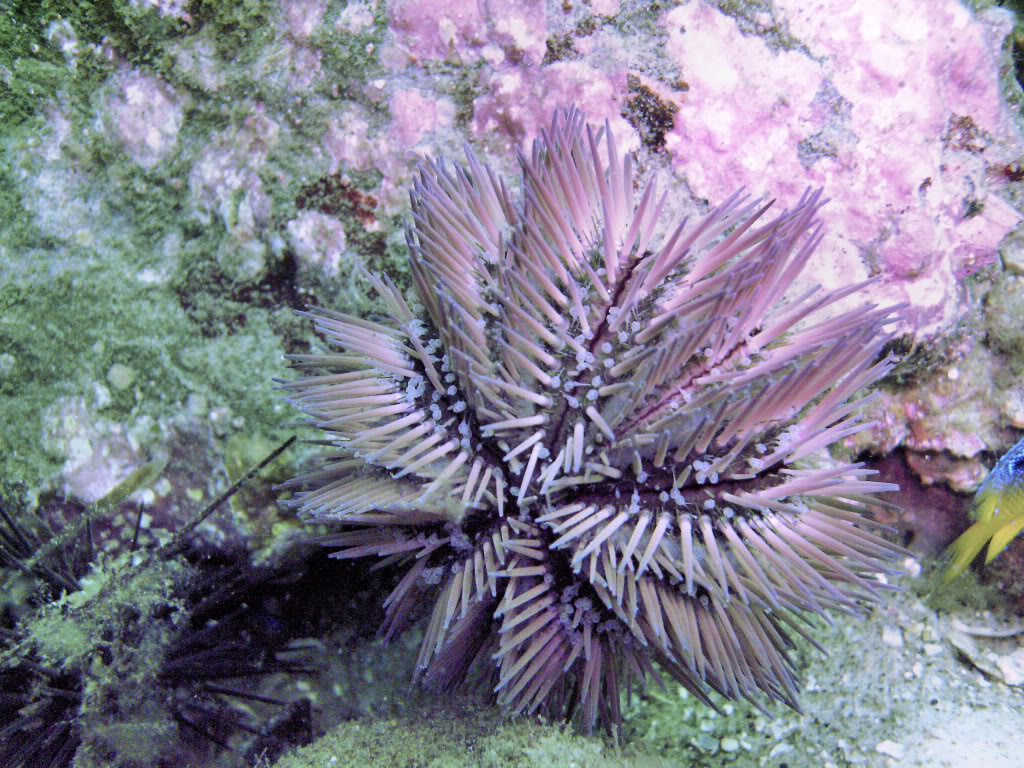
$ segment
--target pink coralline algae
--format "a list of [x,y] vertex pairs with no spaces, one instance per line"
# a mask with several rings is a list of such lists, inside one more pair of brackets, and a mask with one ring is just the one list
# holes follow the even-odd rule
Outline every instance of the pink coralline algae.
[[42,414],[40,438],[47,451],[53,456],[64,461],[61,477],[61,490],[66,494],[87,504],[96,503],[143,463],[138,444],[127,435],[122,425],[111,423],[96,416],[95,410],[104,405],[101,396],[95,407],[87,403],[84,397],[60,397]]
[[277,142],[280,131],[279,126],[267,116],[264,109],[258,107],[240,128],[229,130],[215,136],[193,167],[189,180],[195,214],[204,224],[209,224],[214,217],[221,217],[226,228],[240,239],[248,238],[257,226],[262,226],[270,213],[270,202],[259,175],[259,169],[265,164],[268,153]]
[[321,23],[326,9],[326,3],[321,0],[290,0],[284,3],[283,8],[289,33],[296,40],[300,42],[306,42]]
[[394,120],[391,126],[390,133],[400,146],[409,147],[417,144],[425,133],[443,127],[449,127],[454,121],[455,106],[450,100],[432,98],[417,89],[400,89],[392,95],[390,104]]
[[[817,257],[812,279],[830,288],[873,275],[884,276],[872,289],[875,301],[909,303],[900,329],[919,338],[934,338],[958,317],[963,308],[962,277],[996,260],[998,243],[1020,222],[1020,215],[998,195],[1008,167],[1024,150],[998,86],[999,49],[1011,27],[1010,15],[996,8],[974,16],[959,0],[863,0],[778,0],[769,11],[731,16],[705,0],[694,0],[649,19],[621,2],[546,7],[539,3],[492,2],[486,15],[477,3],[425,2],[400,2],[389,8],[391,36],[380,57],[408,85],[409,73],[430,62],[454,62],[477,67],[470,126],[472,139],[498,147],[504,138],[525,149],[538,134],[555,103],[577,103],[593,120],[607,120],[619,146],[636,151],[641,135],[631,103],[637,83],[659,101],[671,123],[662,143],[666,161],[640,155],[640,164],[671,165],[680,203],[722,200],[737,186],[789,199],[808,186],[823,186],[832,203],[823,213],[832,241]],[[652,32],[634,33],[627,19],[650,24]],[[441,84],[427,76],[416,83],[427,92]],[[404,125],[411,117],[399,107],[394,119]]]
[[639,147],[638,137],[630,124],[621,116],[622,109],[617,103],[618,95],[626,91],[626,75],[624,71],[605,73],[581,61],[555,62],[537,72],[524,72],[516,69],[493,72],[484,79],[488,91],[474,102],[474,134],[483,137],[499,132],[509,136],[524,149],[544,128],[550,114],[559,104],[572,103],[599,119],[607,121],[618,145],[632,151]]
[[[361,105],[351,105],[330,120],[322,139],[323,150],[327,156],[327,169],[329,173],[376,170],[382,174],[381,186],[373,194],[379,204],[379,212],[396,213],[405,207],[405,190],[411,179],[416,164],[425,153],[417,152],[416,147],[404,142],[414,140],[419,143],[426,134],[448,127],[443,121],[447,111],[445,104],[437,104],[426,112],[422,109],[425,99],[421,93],[414,96],[396,96],[391,103],[396,115],[387,131],[380,131],[371,127],[371,114]],[[435,115],[438,122],[428,122]],[[415,107],[421,107],[418,116]]]
[[128,72],[120,80],[117,95],[111,100],[110,109],[115,129],[132,159],[145,169],[149,169],[168,156],[175,147],[178,133],[183,124],[183,98],[178,95],[171,86],[156,77],[138,72]]
[[342,225],[337,218],[314,211],[304,211],[296,218],[288,222],[286,227],[290,243],[301,267],[308,268],[315,266],[330,276],[338,276],[340,269],[339,265],[346,246],[346,239]]
[[[622,115],[618,97],[626,90],[626,62],[597,66],[581,61],[553,61],[542,65],[553,29],[543,3],[501,0],[488,4],[486,15],[476,3],[439,1],[423,2],[399,2],[390,8],[393,46],[384,56],[397,71],[426,60],[451,60],[483,63],[479,84],[481,91],[474,99],[472,129],[476,137],[508,136],[525,149],[546,124],[551,113],[560,105],[573,102],[595,120],[609,120],[619,146],[631,151],[639,146],[634,132]],[[593,5],[592,10],[605,17],[616,14],[619,3],[607,0]],[[587,53],[585,43],[579,53]]]
[[282,5],[288,41],[282,48],[279,59],[273,59],[265,76],[269,79],[275,78],[279,72],[287,72],[288,89],[293,92],[309,89],[321,73],[321,56],[320,51],[310,47],[310,38],[321,25],[327,8],[326,0],[286,0]]
[[786,197],[810,184],[823,184],[833,201],[823,215],[833,240],[813,277],[831,288],[871,273],[888,277],[876,290],[878,299],[910,301],[904,330],[931,335],[955,317],[961,303],[957,285],[964,274],[995,260],[997,244],[1020,220],[1019,214],[992,192],[991,167],[1020,155],[1020,141],[1000,96],[996,69],[999,46],[1011,27],[1010,16],[996,12],[976,18],[957,0],[940,0],[924,6],[912,0],[851,3],[841,0],[775,2],[776,17],[800,45],[775,50],[759,37],[743,34],[736,22],[705,3],[691,3],[666,13],[661,23],[669,37],[666,52],[682,69],[688,88],[666,144],[676,169],[696,195],[717,201],[739,182],[758,190],[769,177],[776,193]]
[[532,67],[539,65],[545,53],[546,43],[545,4],[540,0],[496,0],[487,4],[446,0],[399,0],[389,5],[390,25],[398,38],[398,47],[412,58],[444,58],[453,54],[465,60],[485,58],[493,63],[511,56],[516,62]]

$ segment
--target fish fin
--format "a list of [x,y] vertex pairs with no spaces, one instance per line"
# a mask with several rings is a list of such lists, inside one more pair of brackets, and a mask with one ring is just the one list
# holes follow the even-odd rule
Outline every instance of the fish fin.
[[947,568],[944,578],[945,583],[949,583],[967,568],[981,550],[1001,528],[1006,526],[1005,519],[994,520],[990,519],[978,522],[971,526],[949,546],[948,551],[953,557]]
[[989,543],[985,561],[986,564],[990,563],[993,559],[1005,549],[1024,527],[1024,514],[1008,524],[1006,524],[995,533]]

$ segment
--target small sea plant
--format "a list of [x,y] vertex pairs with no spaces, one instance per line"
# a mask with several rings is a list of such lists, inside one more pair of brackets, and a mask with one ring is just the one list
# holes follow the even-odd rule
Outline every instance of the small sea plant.
[[637,194],[632,159],[619,153],[609,127],[595,128],[574,108],[558,113],[520,161],[523,188],[519,197],[468,149],[462,166],[426,160],[411,191],[412,219],[407,232],[412,276],[424,312],[416,312],[386,276],[369,275],[383,314],[374,320],[315,308],[308,313],[330,350],[290,356],[301,377],[280,387],[323,433],[327,447],[317,464],[288,483],[301,516],[340,528],[323,540],[339,558],[377,557],[404,573],[385,603],[384,637],[394,637],[433,600],[414,675],[433,689],[447,690],[481,669],[507,712],[577,718],[583,730],[620,723],[619,688],[662,670],[706,702],[708,690],[756,701],[760,693],[795,707],[798,686],[789,652],[803,612],[858,611],[858,599],[876,597],[882,585],[875,577],[898,552],[866,514],[880,492],[896,490],[860,463],[808,464],[818,451],[867,427],[855,394],[889,372],[894,360],[881,354],[896,308],[834,306],[867,284],[784,297],[822,240],[820,191],[807,193],[790,209],[765,222],[770,206],[735,194],[695,223],[661,221],[671,202],[652,180]]

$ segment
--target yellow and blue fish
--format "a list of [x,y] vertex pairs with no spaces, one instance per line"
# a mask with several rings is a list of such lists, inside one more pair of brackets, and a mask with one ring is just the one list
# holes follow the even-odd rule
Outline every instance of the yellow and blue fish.
[[985,545],[989,544],[984,563],[989,563],[1002,552],[1024,527],[1024,439],[1021,439],[1001,458],[976,491],[972,506],[971,517],[976,522],[951,544],[948,550],[952,557],[944,579],[949,582],[966,569]]

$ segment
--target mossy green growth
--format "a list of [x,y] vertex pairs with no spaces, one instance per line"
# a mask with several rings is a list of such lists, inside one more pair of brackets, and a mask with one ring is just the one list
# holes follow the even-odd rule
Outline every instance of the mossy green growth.
[[1024,317],[1024,277],[1014,276],[1005,272],[996,276],[994,283],[985,300],[985,322],[988,344],[1003,355],[1017,376],[1024,374],[1024,322],[1020,319]]
[[806,638],[796,637],[792,654],[799,679],[801,713],[762,699],[763,712],[747,702],[730,702],[714,696],[719,711],[702,705],[669,680],[663,689],[653,680],[628,703],[623,691],[623,739],[618,746],[606,735],[580,736],[571,724],[544,724],[529,716],[504,721],[499,710],[470,695],[413,693],[400,716],[380,719],[366,718],[340,724],[318,741],[281,759],[276,765],[285,768],[387,765],[450,768],[457,766],[567,768],[571,766],[672,766],[762,768],[766,765],[813,768],[831,763],[841,766],[885,764],[873,746],[903,729],[918,706],[924,679],[907,680],[902,651],[878,641],[882,625],[891,621],[907,622],[917,598],[909,595],[867,618],[832,615],[833,625],[815,619],[807,630],[829,655],[818,652]]
[[262,47],[272,40],[275,34],[273,22],[278,9],[277,4],[269,0],[234,0],[228,3],[217,0],[195,0],[190,5],[190,12],[196,25],[209,27],[219,56],[226,61],[245,63],[252,61]]
[[0,167],[0,223],[0,233],[2,233],[3,243],[0,247],[0,260],[13,249],[23,248],[28,249],[50,246],[49,238],[40,231],[32,214],[26,210],[23,198],[16,181],[17,170],[4,162]]
[[0,120],[8,125],[20,123],[33,115],[42,95],[55,95],[58,89],[67,82],[67,68],[63,61],[58,62],[26,57],[20,57],[10,62],[9,91],[4,99],[0,99]]
[[44,665],[80,679],[82,700],[76,723],[82,740],[74,761],[76,768],[153,766],[172,760],[179,751],[177,728],[166,706],[166,696],[157,680],[164,653],[184,617],[184,604],[178,596],[192,577],[192,568],[180,560],[156,561],[143,568],[134,567],[128,555],[98,566],[83,581],[82,588],[44,607],[35,618],[21,628],[22,639],[5,653],[9,659],[27,653]]
[[527,718],[501,724],[500,713],[492,708],[481,705],[472,697],[434,697],[411,717],[342,723],[312,745],[285,756],[275,764],[277,768],[309,768],[313,766],[329,766],[333,768],[364,768],[368,766],[416,766],[420,768],[536,768],[618,768],[628,766],[648,766],[652,768],[666,768],[679,764],[658,757],[639,755],[630,747],[619,750],[602,739],[579,736],[568,726],[543,725]]
[[348,3],[336,3],[326,15],[323,22],[313,33],[311,43],[321,52],[321,66],[328,76],[321,79],[317,87],[322,95],[332,100],[355,95],[360,87],[377,72],[384,71],[376,52],[383,41],[387,31],[388,11],[386,3],[369,4],[373,14],[373,22],[354,33],[337,26],[338,17]]
[[[231,415],[272,434],[283,425],[289,414],[270,390],[271,378],[285,376],[281,345],[271,323],[277,314],[290,315],[288,308],[239,307],[240,325],[208,339],[205,328],[193,324],[172,292],[125,279],[123,271],[99,266],[74,274],[66,273],[47,280],[0,284],[0,346],[5,356],[0,381],[0,420],[6,425],[0,434],[0,473],[33,487],[54,475],[63,456],[49,454],[39,437],[44,413],[63,397],[81,397],[87,407],[96,409],[94,417],[129,426],[147,418],[154,424],[168,415],[168,404],[183,402],[190,393],[200,393],[212,407],[230,407]],[[121,391],[106,385],[106,374],[115,363],[127,366],[138,374],[133,385]],[[100,399],[97,388],[101,387],[107,394]]]
[[[274,487],[296,473],[295,453],[285,452],[244,484],[230,497],[229,504],[236,521],[252,534],[251,541],[268,542],[270,549],[257,553],[256,560],[270,555],[274,546],[284,546],[301,529],[292,511],[283,510]],[[229,481],[234,484],[243,477],[277,448],[278,444],[259,433],[238,433],[229,437],[225,446],[224,462]]]
[[806,638],[794,637],[795,649],[791,651],[798,679],[801,712],[795,712],[781,704],[760,699],[762,712],[748,702],[713,699],[720,709],[719,713],[702,705],[671,682],[665,691],[652,682],[631,707],[625,707],[624,740],[642,754],[657,754],[671,759],[673,765],[746,768],[776,765],[791,768],[819,768],[823,765],[883,765],[873,747],[895,731],[903,732],[917,697],[894,697],[891,692],[906,683],[896,650],[878,641],[882,625],[905,610],[892,606],[865,618],[831,615],[832,627],[815,618],[807,630],[825,652],[821,654]]
[[[115,61],[125,61],[134,66],[144,66],[168,76],[173,75],[175,68],[171,44],[189,31],[180,20],[132,0],[40,0],[36,2],[5,3],[0,19],[0,70],[6,71],[5,82],[7,86],[0,95],[0,136],[20,130],[23,124],[37,116],[44,105],[59,97],[70,105],[77,118],[86,119],[93,109],[89,99],[95,89],[116,67]],[[220,4],[227,8],[238,9],[240,2]],[[117,57],[106,56],[104,49],[117,50]]]
[[750,755],[754,743],[761,743],[756,728],[762,728],[766,718],[749,703],[725,701],[718,697],[714,698],[718,711],[699,702],[681,686],[665,677],[665,689],[651,682],[645,691],[624,704],[624,733],[626,741],[654,753],[684,756],[690,760],[714,759],[725,764]]
[[936,563],[918,580],[914,582],[914,590],[929,608],[943,614],[979,613],[988,610],[994,610],[1006,603],[998,588],[986,585],[980,581],[977,573],[969,569],[962,572],[950,582],[946,583],[944,563]]
[[48,12],[35,3],[17,3],[13,8],[6,4],[0,18],[0,70],[4,75],[5,88],[0,93],[0,136],[6,136],[37,114],[42,104],[53,98],[71,79],[64,57],[59,49],[50,43],[47,33],[48,26],[60,18],[58,13]]

